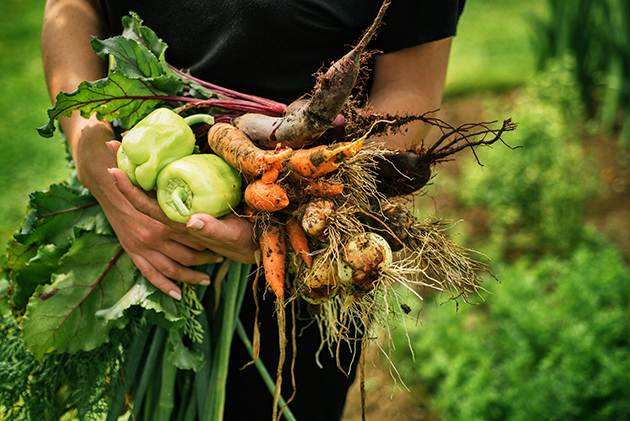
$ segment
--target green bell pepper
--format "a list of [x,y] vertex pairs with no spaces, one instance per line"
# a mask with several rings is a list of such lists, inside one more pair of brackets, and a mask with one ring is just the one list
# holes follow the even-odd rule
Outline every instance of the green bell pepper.
[[152,190],[156,187],[156,182],[159,172],[173,161],[192,154],[195,147],[195,137],[189,125],[199,122],[206,122],[212,124],[213,120],[211,116],[198,114],[185,118],[166,108],[159,108],[152,112],[135,125],[123,138],[117,156],[118,167],[126,173],[133,184],[147,191]]
[[212,154],[194,154],[182,158],[173,162],[161,171],[157,180],[157,199],[161,208],[168,217],[175,221],[185,223],[191,215],[198,213],[206,213],[218,218],[227,214],[240,202],[242,194],[241,189],[241,177],[238,172],[219,156]]

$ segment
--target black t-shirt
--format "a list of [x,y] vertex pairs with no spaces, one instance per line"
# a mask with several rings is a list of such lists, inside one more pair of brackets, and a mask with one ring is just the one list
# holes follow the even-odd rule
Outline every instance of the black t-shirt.
[[[166,55],[167,62],[179,68],[189,69],[194,76],[231,89],[288,103],[310,92],[315,82],[314,73],[325,68],[348,52],[374,20],[383,0],[154,0],[150,2],[139,0],[101,0],[111,35],[117,35],[122,31],[121,18],[132,10],[169,45]],[[457,22],[464,6],[464,0],[393,0],[376,37],[368,47],[386,53],[455,35]]]

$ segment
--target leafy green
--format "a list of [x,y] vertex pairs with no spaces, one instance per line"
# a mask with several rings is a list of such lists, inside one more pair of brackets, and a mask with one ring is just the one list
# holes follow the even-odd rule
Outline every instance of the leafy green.
[[76,91],[69,93],[58,93],[56,105],[48,111],[49,123],[37,129],[41,136],[51,137],[55,129],[54,121],[62,116],[71,116],[73,111],[80,110],[83,117],[88,118],[95,112],[100,119],[104,119],[111,122],[115,119],[119,119],[124,127],[131,127],[163,101],[158,95],[163,95],[147,82],[139,79],[134,80],[126,78],[118,73],[112,72],[108,77],[94,82],[86,81],[80,83]]
[[16,241],[26,245],[35,243],[39,244],[48,243],[59,245],[66,244],[75,239],[78,230],[93,231],[99,234],[109,235],[114,234],[101,208],[89,191],[76,189],[64,183],[50,185],[49,190],[30,193],[30,211],[20,231],[14,236]]
[[22,324],[22,337],[26,347],[39,362],[46,352],[64,352],[73,353],[81,350],[88,351],[97,347],[108,341],[108,332],[115,327],[120,328],[124,326],[124,321],[120,320],[104,323],[96,317],[96,311],[112,306],[133,285],[135,268],[130,258],[123,250],[115,237],[86,233],[74,242],[67,254],[61,260],[60,268],[52,275],[52,282],[38,287],[29,302]]
[[71,419],[94,420],[102,420],[102,415],[108,411],[107,400],[113,393],[118,383],[111,380],[119,377],[121,368],[120,362],[131,340],[135,336],[135,324],[130,324],[126,329],[113,331],[111,342],[89,352],[80,351],[74,354],[46,354],[41,364],[37,363],[31,354],[25,350],[21,339],[19,326],[15,319],[11,317],[0,320],[0,380],[0,408],[14,408],[11,413],[3,413],[3,420],[44,420],[57,421],[66,413],[72,412],[76,417]]
[[100,206],[86,189],[78,189],[63,183],[51,185],[48,190],[31,193],[28,214],[21,228],[7,246],[7,253],[3,260],[3,269],[11,284],[10,303],[15,312],[20,313],[25,309],[28,300],[37,286],[49,281],[52,274],[58,267],[60,259],[69,249],[72,243],[82,232],[91,231],[97,234],[111,235],[113,232]]
[[[582,241],[566,259],[547,255],[537,261],[524,256],[513,265],[497,264],[494,272],[504,283],[490,286],[494,298],[478,307],[466,306],[445,311],[428,304],[423,310],[424,318],[430,322],[409,329],[409,339],[417,360],[401,361],[401,354],[395,354],[397,368],[409,383],[421,382],[434,397],[442,420],[522,421],[539,419],[552,420],[620,420],[630,418],[630,337],[627,330],[630,325],[630,271],[618,249],[597,235]],[[408,338],[400,335],[399,346],[406,346]]]
[[149,319],[152,324],[157,324],[169,330],[176,330],[181,328],[185,323],[185,319],[178,315],[177,304],[173,298],[164,294],[154,286],[144,277],[141,277],[115,304],[110,307],[101,309],[95,312],[96,317],[104,323],[108,323],[125,318],[125,312],[134,306],[138,306],[150,312],[144,314],[145,318]]

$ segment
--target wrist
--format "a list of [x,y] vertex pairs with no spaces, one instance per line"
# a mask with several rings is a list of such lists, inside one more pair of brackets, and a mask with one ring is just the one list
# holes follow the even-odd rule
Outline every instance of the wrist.
[[71,154],[74,160],[79,181],[96,196],[108,183],[115,189],[113,181],[106,170],[116,166],[116,159],[107,145],[108,141],[116,139],[109,123],[99,121],[95,116],[85,119],[76,112],[72,117],[60,119],[60,123],[66,136]]

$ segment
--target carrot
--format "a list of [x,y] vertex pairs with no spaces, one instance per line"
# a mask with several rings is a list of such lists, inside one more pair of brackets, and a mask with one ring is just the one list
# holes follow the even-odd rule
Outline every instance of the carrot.
[[323,179],[316,179],[308,183],[304,190],[307,195],[318,197],[330,197],[335,196],[343,192],[343,185],[335,184]]
[[352,142],[346,142],[330,145],[321,145],[313,148],[293,150],[281,162],[280,174],[290,174],[294,179],[311,178],[317,178],[336,170],[344,160],[356,155],[361,149],[364,139],[362,138]]
[[381,7],[375,20],[352,50],[337,61],[323,74],[317,77],[315,88],[308,102],[301,106],[297,105],[296,110],[282,117],[271,117],[256,113],[247,113],[237,118],[233,124],[247,134],[254,142],[264,147],[274,148],[278,145],[294,148],[301,147],[311,143],[320,137],[331,125],[337,117],[348,100],[359,74],[362,54],[381,23],[386,10],[390,3],[386,1]]
[[247,185],[244,194],[245,203],[251,208],[258,211],[262,211],[273,212],[278,211],[289,205],[289,199],[287,193],[280,185],[273,183],[266,183],[261,180],[257,180]]
[[252,176],[260,176],[270,170],[275,164],[280,162],[291,153],[292,149],[283,149],[272,151],[262,150],[254,145],[246,135],[234,126],[228,123],[216,123],[210,129],[208,133],[208,144],[212,150],[226,161],[234,168],[241,173]]
[[243,215],[248,221],[253,222],[251,223],[256,222],[256,219],[255,212],[249,205],[245,204],[243,208]]
[[310,248],[308,244],[308,239],[304,230],[296,218],[290,217],[286,224],[286,231],[290,242],[294,250],[303,260],[308,268],[310,269],[312,265],[312,257],[310,253]]
[[262,232],[260,238],[260,245],[262,253],[262,261],[267,283],[277,297],[279,298],[284,296],[285,267],[286,261],[286,246],[284,234],[279,225],[275,223],[270,223]]
[[276,181],[279,175],[279,170],[278,166],[273,166],[261,176],[261,180],[265,183],[272,183]]

